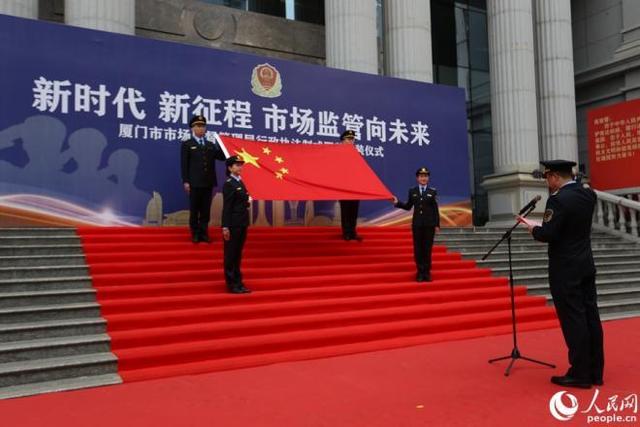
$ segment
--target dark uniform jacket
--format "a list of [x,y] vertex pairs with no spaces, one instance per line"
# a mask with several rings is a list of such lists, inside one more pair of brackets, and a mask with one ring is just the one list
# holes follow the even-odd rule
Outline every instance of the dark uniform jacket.
[[181,150],[181,165],[182,179],[183,183],[189,183],[191,187],[197,188],[208,187],[213,187],[217,185],[214,160],[226,160],[222,150],[218,145],[206,140],[204,146],[200,145],[193,137],[182,143]]
[[224,182],[222,191],[223,197],[222,227],[226,228],[237,227],[245,227],[249,226],[249,194],[243,182],[230,177]]
[[404,203],[400,201],[394,206],[405,210],[409,210],[413,207],[413,211],[412,226],[427,226],[440,227],[439,210],[436,198],[438,192],[433,188],[427,187],[424,195],[420,195],[420,187],[417,186],[410,189],[408,195],[408,201]]
[[542,226],[534,227],[532,231],[533,236],[537,241],[548,242],[549,268],[550,281],[561,280],[567,275],[577,278],[595,274],[595,267],[592,252],[590,238],[593,214],[597,198],[594,192],[589,188],[585,188],[576,183],[571,183],[562,187],[554,194],[550,196],[546,204]]

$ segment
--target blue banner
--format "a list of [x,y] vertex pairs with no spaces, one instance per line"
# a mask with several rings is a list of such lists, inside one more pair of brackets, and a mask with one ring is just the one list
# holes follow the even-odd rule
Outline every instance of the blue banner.
[[[301,63],[90,30],[0,15],[0,55],[2,62],[0,81],[0,221],[5,225],[14,223],[177,224],[185,224],[187,201],[180,178],[180,142],[191,134],[187,124],[191,114],[202,114],[207,118],[209,131],[252,140],[291,144],[336,144],[342,131],[349,128],[357,132],[357,149],[390,190],[402,200],[415,181],[415,170],[423,165],[431,169],[431,184],[438,189],[441,204],[468,210],[470,190],[464,91],[458,88],[350,72]],[[334,203],[289,203],[286,209],[268,204],[254,208],[254,224],[327,224],[336,222]],[[406,213],[394,210],[388,202],[366,202],[361,208],[361,217],[372,224],[395,223]],[[216,196],[213,203],[214,224],[221,200]],[[349,165],[344,165],[344,179],[349,180]],[[218,164],[219,183],[225,169]]]

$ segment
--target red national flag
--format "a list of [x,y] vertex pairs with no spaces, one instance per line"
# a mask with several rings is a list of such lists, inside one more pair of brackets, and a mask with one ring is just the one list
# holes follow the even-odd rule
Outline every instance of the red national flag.
[[391,199],[392,195],[368,165],[352,144],[319,145],[315,144],[285,144],[250,141],[224,136],[218,136],[218,141],[227,155],[238,155],[245,161],[242,176],[253,198],[260,200],[382,200]]

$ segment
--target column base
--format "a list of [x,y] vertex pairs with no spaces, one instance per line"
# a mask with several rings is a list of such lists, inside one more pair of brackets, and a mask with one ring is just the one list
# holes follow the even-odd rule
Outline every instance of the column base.
[[489,211],[489,221],[485,226],[496,227],[506,227],[515,224],[515,217],[521,208],[526,205],[529,201],[538,195],[542,197],[536,206],[536,209],[527,217],[541,222],[548,194],[548,189],[546,181],[533,178],[530,172],[513,172],[505,174],[497,174],[485,176],[482,185],[487,191],[488,195]]

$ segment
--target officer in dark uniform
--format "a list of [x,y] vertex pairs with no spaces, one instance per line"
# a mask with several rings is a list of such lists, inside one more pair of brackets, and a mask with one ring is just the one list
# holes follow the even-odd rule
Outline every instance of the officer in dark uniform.
[[181,152],[181,167],[182,179],[185,191],[189,194],[190,208],[189,222],[193,243],[204,242],[210,243],[208,233],[208,225],[210,218],[210,210],[213,188],[217,185],[214,160],[225,160],[225,155],[219,146],[205,139],[206,129],[206,121],[202,114],[191,118],[189,124],[192,130],[192,137],[182,143]]
[[243,283],[240,269],[243,249],[247,234],[247,229],[250,223],[249,212],[250,204],[249,194],[240,176],[243,163],[239,156],[231,156],[225,161],[228,177],[223,186],[223,200],[222,227],[224,243],[224,269],[225,279],[229,292],[238,294],[251,292]]
[[[356,233],[356,229],[359,206],[359,200],[340,200],[341,222],[343,240],[353,240],[362,241],[362,237]],[[353,144],[355,139],[355,132],[352,130],[346,130],[341,134],[340,143]]]
[[572,168],[577,163],[563,160],[541,161],[545,168],[543,175],[547,182],[551,193],[546,204],[542,225],[538,226],[527,225],[535,240],[548,243],[549,271],[549,279],[550,289],[565,341],[569,351],[570,368],[564,376],[552,376],[551,381],[557,385],[585,388],[603,384],[604,353],[602,328],[598,310],[595,277],[596,271],[593,258],[590,239],[593,213],[597,198],[594,192],[587,186],[580,185],[572,179]]
[[439,211],[437,200],[437,192],[435,188],[428,187],[430,176],[429,170],[425,167],[421,167],[416,172],[416,176],[418,185],[410,189],[408,193],[408,200],[406,203],[399,201],[394,195],[393,200],[394,206],[406,210],[410,210],[413,206],[412,231],[413,237],[414,255],[417,271],[416,280],[419,282],[431,282],[431,255],[435,232],[440,230]]

